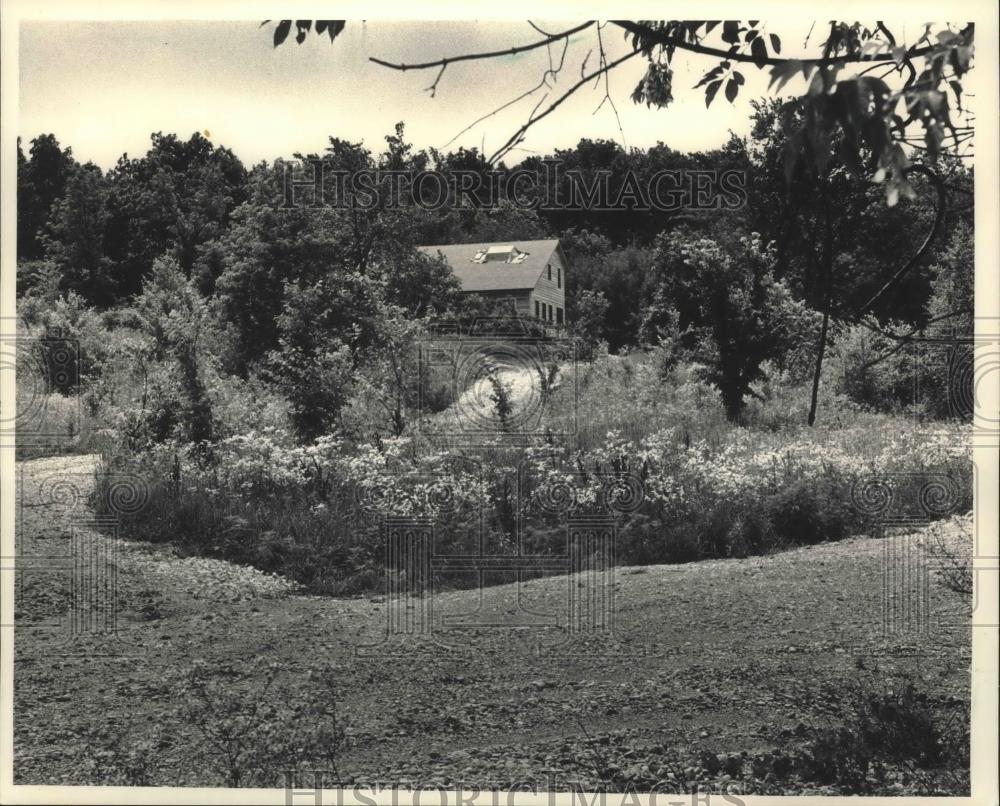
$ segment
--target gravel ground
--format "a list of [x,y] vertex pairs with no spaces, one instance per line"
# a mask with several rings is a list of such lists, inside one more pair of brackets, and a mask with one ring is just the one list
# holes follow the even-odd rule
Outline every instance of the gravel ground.
[[[261,664],[277,663],[282,670],[269,696],[292,704],[309,683],[309,670],[327,665],[337,673],[338,711],[348,726],[348,743],[336,762],[341,778],[361,783],[443,785],[570,787],[710,788],[756,793],[835,792],[785,770],[810,731],[841,719],[845,686],[857,684],[885,687],[912,681],[940,710],[969,700],[970,645],[968,604],[936,583],[897,572],[920,535],[823,544],[763,557],[615,570],[615,633],[563,643],[563,633],[542,626],[545,613],[559,612],[576,577],[562,576],[434,596],[435,617],[476,613],[478,618],[520,614],[536,626],[450,630],[429,637],[386,638],[386,603],[382,597],[339,599],[300,595],[288,581],[216,560],[178,557],[171,549],[95,534],[85,498],[93,482],[94,456],[39,459],[19,464],[18,548],[20,568],[15,645],[15,775],[17,783],[100,783],[100,745],[110,735],[151,742],[150,783],[161,785],[222,785],[224,779],[209,759],[203,738],[182,715],[185,695],[175,682],[196,659],[232,681],[233,691],[253,692]],[[65,621],[75,596],[64,561],[75,538],[112,555],[117,579],[117,635],[69,635]],[[888,795],[915,791],[904,772],[890,770],[882,786]],[[886,630],[885,612],[894,613],[893,629]]]

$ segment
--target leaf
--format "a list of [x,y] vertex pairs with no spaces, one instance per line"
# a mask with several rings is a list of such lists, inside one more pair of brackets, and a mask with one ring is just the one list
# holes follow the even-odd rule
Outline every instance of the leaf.
[[731,76],[726,85],[725,94],[727,99],[731,104],[737,96],[739,89],[739,83]]
[[706,89],[706,108],[709,108],[722,83],[721,79],[709,83]]
[[948,82],[956,96],[956,104],[959,111],[963,111],[961,103],[962,91],[962,84],[957,80],[952,80]]
[[765,67],[768,56],[766,44],[762,38],[755,38],[751,44],[751,54],[757,67],[761,69]]
[[719,25],[721,21],[707,21],[705,24],[706,28],[705,31],[706,35]]
[[814,75],[809,85],[808,91],[808,95],[815,97],[824,93],[825,89],[824,74],[822,70],[818,70]]
[[287,37],[290,31],[292,22],[291,20],[281,20],[275,29],[273,39],[274,47],[277,47],[283,43]]
[[745,77],[738,71],[733,71],[733,78],[737,84],[741,86],[745,84]]
[[344,30],[346,22],[343,20],[329,20],[327,30],[331,43],[335,40],[338,35]]
[[714,68],[705,74],[694,88],[698,88],[708,83],[719,76],[724,72],[724,68],[721,65]]
[[738,21],[727,20],[723,24],[723,29],[722,40],[727,43],[735,45],[739,42],[739,30],[740,26]]
[[770,34],[769,37],[771,43],[771,47],[775,54],[780,54],[781,50],[781,45],[780,38],[775,34]]
[[775,65],[771,69],[771,79],[769,83],[769,90],[772,85],[778,84],[775,88],[775,92],[778,92],[790,79],[794,77],[802,67],[802,62],[798,60],[789,60]]
[[973,50],[970,45],[956,47],[952,52],[952,61],[958,75],[964,74],[970,67]]

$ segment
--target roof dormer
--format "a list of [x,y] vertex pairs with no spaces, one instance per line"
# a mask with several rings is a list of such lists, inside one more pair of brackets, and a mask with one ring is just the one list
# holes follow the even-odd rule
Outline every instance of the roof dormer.
[[517,264],[523,262],[529,254],[520,250],[515,245],[493,245],[484,250],[477,251],[471,261],[477,263],[488,263],[501,262],[511,264]]

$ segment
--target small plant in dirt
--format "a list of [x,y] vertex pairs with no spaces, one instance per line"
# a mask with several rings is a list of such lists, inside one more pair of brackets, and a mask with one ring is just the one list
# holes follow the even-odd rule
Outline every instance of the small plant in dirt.
[[510,427],[510,423],[514,408],[510,387],[504,383],[496,371],[492,370],[487,373],[486,377],[491,389],[489,396],[494,405],[494,410],[502,430],[507,431]]
[[972,513],[933,524],[929,529],[927,535],[927,548],[937,567],[939,581],[947,589],[964,597],[971,597],[973,590],[972,545]]
[[164,745],[161,738],[139,736],[129,725],[125,730],[106,728],[90,731],[85,742],[89,752],[86,762],[90,778],[95,785],[116,786],[153,786],[158,750]]
[[346,738],[344,723],[336,711],[336,675],[332,669],[309,670],[305,687],[286,692],[275,691],[275,684],[283,669],[276,664],[261,664],[251,674],[252,683],[249,688],[240,685],[226,669],[211,669],[206,663],[198,662],[188,671],[183,680],[185,701],[183,717],[205,741],[205,752],[228,787],[273,786],[285,776],[306,768],[324,768],[337,772],[337,758]]
[[183,708],[183,717],[205,740],[207,757],[222,774],[228,787],[239,787],[250,782],[271,763],[266,756],[266,748],[261,740],[269,726],[273,726],[277,715],[275,706],[266,700],[279,669],[276,665],[266,665],[254,691],[241,691],[231,681],[221,682],[204,662],[197,662],[187,673],[184,683],[185,704]]
[[944,719],[933,707],[927,696],[916,689],[912,683],[905,683],[888,690],[875,691],[863,683],[852,686],[847,699],[850,704],[844,725],[816,730],[796,765],[800,777],[838,788],[847,794],[876,794],[885,792],[891,779],[901,785],[904,777],[915,794],[956,793],[967,787],[968,763],[968,707],[959,702]]
[[588,757],[581,762],[588,766],[592,767],[598,781],[605,786],[613,786],[616,782],[616,777],[617,770],[611,762],[608,753],[591,736],[584,722],[578,715],[574,715],[575,720],[586,740],[588,749]]

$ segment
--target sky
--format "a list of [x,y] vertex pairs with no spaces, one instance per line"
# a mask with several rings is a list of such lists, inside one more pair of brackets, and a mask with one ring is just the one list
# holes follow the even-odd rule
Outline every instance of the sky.
[[[174,133],[185,139],[198,130],[217,144],[229,147],[247,164],[301,153],[322,152],[331,136],[365,144],[378,152],[398,121],[405,121],[407,139],[418,148],[478,148],[489,156],[525,121],[538,101],[551,102],[598,65],[598,38],[593,27],[572,37],[556,82],[494,115],[488,114],[540,83],[545,71],[563,55],[560,45],[488,60],[449,64],[433,95],[428,90],[438,69],[398,71],[368,61],[372,56],[396,63],[426,62],[454,55],[504,49],[537,41],[542,36],[526,22],[503,20],[447,22],[382,20],[350,21],[335,42],[313,33],[299,46],[291,35],[282,47],[272,47],[273,23],[262,27],[257,20],[201,21],[21,21],[18,132],[25,144],[40,133],[54,133],[64,147],[70,145],[76,158],[110,168],[124,152],[136,157],[148,151],[152,132]],[[677,50],[672,63],[674,102],[664,110],[634,104],[629,97],[645,70],[644,58],[636,57],[609,73],[606,103],[604,80],[586,86],[528,132],[526,142],[506,160],[511,165],[523,157],[575,146],[581,138],[616,140],[627,147],[648,147],[660,142],[683,152],[721,147],[731,132],[746,136],[750,127],[751,100],[768,94],[769,74],[745,63],[740,68],[747,81],[733,104],[720,91],[710,109],[705,106],[704,89],[693,87],[719,59]],[[764,31],[781,35],[783,57],[814,56],[825,28],[798,18],[765,23]],[[622,30],[608,23],[601,33],[609,61],[630,51]],[[888,21],[903,44],[920,36],[923,25]],[[562,31],[577,21],[532,21],[544,31]],[[785,85],[786,94],[803,94],[804,82],[799,78]],[[462,132],[483,115],[488,118]]]
[[[281,48],[271,47],[272,27],[245,20],[222,22],[21,22],[19,133],[25,144],[38,134],[51,132],[80,159],[109,169],[123,152],[135,157],[147,151],[152,131],[174,132],[185,138],[199,130],[217,144],[229,147],[247,164],[300,152],[321,152],[330,136],[361,142],[378,151],[398,120],[406,121],[407,138],[419,148],[485,147],[487,154],[502,144],[527,117],[542,92],[494,116],[452,141],[467,125],[539,83],[550,59],[546,49],[489,61],[457,63],[448,67],[433,98],[427,91],[436,70],[398,72],[369,62],[370,55],[397,62],[423,61],[536,41],[540,35],[524,22],[425,22],[351,21],[334,43],[313,34],[300,46],[290,37]],[[621,118],[621,131],[609,102],[597,111],[605,88],[588,86],[529,132],[525,144],[510,160],[574,145],[583,137],[613,139],[629,146],[647,147],[661,141],[682,152],[723,145],[730,129],[744,135],[749,130],[749,99],[766,93],[767,76],[748,64],[748,85],[732,106],[720,93],[711,109],[705,109],[703,90],[691,89],[717,59],[680,53],[675,57],[674,104],[663,110],[634,105],[629,96],[645,70],[640,56],[611,72],[609,90]],[[585,59],[588,73],[597,63],[597,37],[590,29],[573,38],[549,101],[579,80]],[[628,52],[622,31],[609,24],[602,35],[610,59]],[[544,30],[565,30],[574,22],[532,21]],[[559,61],[561,47],[551,57]]]

